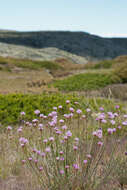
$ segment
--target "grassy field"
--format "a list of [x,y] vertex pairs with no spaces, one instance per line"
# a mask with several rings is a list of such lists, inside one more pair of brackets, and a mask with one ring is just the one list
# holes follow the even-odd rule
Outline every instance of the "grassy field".
[[81,74],[75,75],[71,77],[67,77],[69,78],[63,80],[59,80],[54,83],[54,87],[57,87],[59,90],[64,91],[79,91],[92,90],[96,90],[102,88],[103,88],[108,85],[116,83],[120,83],[121,82],[120,78],[114,76],[110,74],[91,73],[84,73],[86,74]]
[[[46,62],[47,65],[41,62],[26,61],[7,58],[5,62],[1,57],[0,83],[0,154],[0,190],[52,190],[110,190],[122,190],[127,188],[127,168],[126,164],[127,159],[126,144],[127,135],[126,122],[126,102],[109,98],[101,98],[103,93],[108,93],[106,96],[109,97],[109,86],[120,100],[120,93],[126,92],[126,84],[116,84],[123,82],[121,77],[114,75],[114,64],[107,67],[104,62],[102,67],[99,66],[86,68],[82,65],[78,65],[68,62],[64,59],[59,59],[52,63]],[[96,93],[90,98],[91,91],[98,92],[100,97],[96,98]],[[74,93],[75,90],[79,93]],[[65,91],[63,93],[58,91]],[[87,91],[87,98],[85,93]]]
[[[1,151],[0,162],[0,186],[1,190],[14,190],[18,189],[22,190],[26,189],[31,190],[66,190],[70,188],[73,190],[106,190],[113,189],[115,190],[125,188],[127,184],[126,165],[126,127],[123,122],[127,119],[124,115],[123,109],[119,103],[111,100],[99,98],[87,98],[75,95],[65,95],[61,94],[53,95],[49,94],[37,95],[23,95],[1,95],[0,98],[0,119],[5,124],[11,123],[1,131],[0,136]],[[15,126],[13,123],[20,123]]]

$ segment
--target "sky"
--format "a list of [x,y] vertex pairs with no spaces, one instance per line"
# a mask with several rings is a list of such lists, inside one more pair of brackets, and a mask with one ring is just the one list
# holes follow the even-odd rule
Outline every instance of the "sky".
[[127,0],[0,0],[0,29],[8,29],[22,31],[36,31],[40,30],[45,31],[55,31],[53,30],[62,31],[60,30],[69,31],[80,31],[89,32],[89,33],[107,37],[111,36],[115,37],[119,36],[122,37],[127,36]]

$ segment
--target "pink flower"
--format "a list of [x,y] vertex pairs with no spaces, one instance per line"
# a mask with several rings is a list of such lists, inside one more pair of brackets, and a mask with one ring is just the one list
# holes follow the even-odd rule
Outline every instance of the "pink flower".
[[38,160],[34,160],[34,163],[37,164],[38,162]]
[[42,127],[37,128],[41,131],[43,131],[44,128]]
[[121,126],[118,126],[118,129],[121,129]]
[[58,121],[61,123],[64,123],[64,120],[62,119]]
[[36,110],[33,112],[37,115],[41,114],[40,113],[40,110]]
[[103,130],[99,129],[98,130],[93,132],[93,135],[99,137],[97,138],[102,138],[102,131]]
[[37,151],[37,154],[40,155],[41,155],[41,151]]
[[59,130],[57,130],[56,133],[57,134],[59,135],[63,133]]
[[76,137],[75,140],[77,142],[79,142],[79,138]]
[[59,152],[61,156],[64,152],[62,151],[61,151]]
[[125,122],[122,122],[122,125],[126,126],[127,125],[127,121],[123,121]]
[[112,128],[108,128],[107,130],[108,134],[112,134],[113,133],[113,129]]
[[66,104],[69,104],[71,102],[68,100],[66,100]]
[[44,157],[45,155],[44,151],[43,153],[42,151],[41,156]]
[[69,165],[66,165],[65,168],[68,169],[69,169]]
[[40,123],[38,126],[42,128],[43,126],[44,125]]
[[51,115],[52,113],[52,117],[53,117],[57,116],[57,112],[56,111],[52,111]]
[[86,117],[86,115],[82,115],[82,119],[85,119]]
[[56,157],[56,159],[58,162],[60,158],[58,157]]
[[115,108],[118,109],[121,107],[118,105],[116,105]]
[[32,122],[34,123],[38,123],[38,119],[33,119]]
[[7,128],[8,131],[11,131],[12,129],[11,125],[10,127],[9,125]]
[[62,109],[62,105],[59,105],[58,108],[61,109]]
[[102,123],[106,123],[108,122],[104,119],[102,119],[101,121]]
[[83,111],[79,109],[75,112],[78,114],[81,114],[82,112]]
[[104,108],[102,107],[98,108],[101,110],[99,111],[104,111]]
[[51,152],[51,151],[50,147],[48,147],[44,150],[47,152]]
[[97,144],[100,146],[104,145],[103,144],[103,142],[99,141]]
[[44,116],[44,114],[40,114],[40,118],[43,118]]
[[73,164],[73,166],[75,170],[79,170],[79,165],[77,164]]
[[85,155],[87,156],[87,158],[91,159],[92,156],[89,154]]
[[113,113],[111,112],[107,112],[110,119],[113,119],[115,117]]
[[64,157],[60,157],[60,160],[63,161],[64,161]]
[[49,137],[49,141],[54,141],[54,137]]
[[22,128],[21,127],[17,129],[17,132],[20,133],[22,132]]
[[65,141],[66,140],[68,139],[68,136],[65,136],[63,137]]
[[115,123],[115,120],[112,120],[110,121],[112,125],[115,125],[116,121]]
[[67,137],[71,137],[72,135],[71,131],[70,130],[66,132]]
[[88,161],[87,160],[83,160],[83,163],[86,164],[87,164]]
[[39,167],[39,168],[40,173],[43,169],[43,167]]
[[19,139],[19,142],[23,144],[27,144],[28,142],[28,140],[26,138],[22,137]]
[[92,134],[94,135],[92,136],[97,136],[97,132],[95,131],[94,130]]
[[113,132],[116,132],[116,128],[113,128]]
[[117,117],[118,117],[118,113],[114,113],[114,116]]
[[24,114],[26,113],[22,111],[20,114],[22,116],[26,115]]
[[22,160],[22,164],[25,164],[26,162],[26,160]]
[[53,110],[57,110],[57,107],[53,107]]
[[46,143],[49,141],[46,139],[44,139],[43,142]]
[[74,113],[74,108],[70,107],[72,108],[69,108],[70,112]]
[[73,146],[73,150],[78,150],[78,147],[77,146]]
[[30,157],[27,159],[30,161],[32,161],[32,158]]
[[87,112],[91,112],[91,109],[89,108],[86,109]]
[[61,127],[63,128],[61,129],[66,130],[67,128],[67,126],[65,125]]
[[100,113],[96,119],[97,120],[101,120],[105,119],[105,114],[104,113]]
[[60,170],[60,174],[63,175],[64,174],[64,170]]
[[32,151],[35,153],[38,151],[34,148]]

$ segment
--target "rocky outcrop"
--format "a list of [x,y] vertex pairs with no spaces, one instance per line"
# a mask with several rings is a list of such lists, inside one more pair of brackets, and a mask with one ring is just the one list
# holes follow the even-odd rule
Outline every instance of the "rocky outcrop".
[[84,64],[88,62],[88,60],[84,57],[78,56],[62,50],[60,50],[56,48],[42,48],[40,49],[36,48],[32,48],[24,46],[14,45],[2,43],[0,43],[0,56],[5,57],[10,57],[24,59],[37,60],[46,61],[60,59],[62,58],[67,59],[67,60],[77,64]]

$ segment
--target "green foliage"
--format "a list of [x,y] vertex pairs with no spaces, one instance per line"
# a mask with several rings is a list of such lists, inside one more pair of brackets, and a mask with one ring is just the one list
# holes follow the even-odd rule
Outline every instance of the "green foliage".
[[24,68],[33,69],[37,70],[43,68],[49,69],[50,70],[54,70],[60,68],[58,65],[50,61],[27,61],[29,60],[25,61],[27,60],[23,60],[21,61],[17,61],[14,63],[15,65],[16,66]]
[[89,107],[94,110],[99,110],[97,109],[101,106],[105,106],[105,110],[111,110],[115,107],[114,106],[111,100],[99,98],[97,99],[90,98],[86,98],[82,96],[78,97],[77,95],[64,95],[60,93],[56,94],[49,94],[45,93],[41,95],[34,95],[30,94],[28,95],[18,94],[0,95],[0,123],[5,125],[10,124],[15,124],[19,121],[18,119],[21,111],[25,111],[26,113],[26,119],[30,120],[35,117],[34,113],[34,110],[39,109],[43,114],[47,114],[51,111],[52,111],[53,106],[63,105],[63,112],[66,112],[67,110],[66,100],[68,99],[70,100],[73,107],[75,108],[75,106],[74,102],[76,101],[80,102],[80,105],[82,109]]
[[101,68],[106,69],[107,69],[111,68],[114,63],[114,61],[112,60],[105,60],[103,61],[98,62],[100,63],[95,64],[94,69],[103,69]]
[[124,63],[117,64],[114,68],[114,74],[119,77],[122,81],[124,83],[126,83],[127,81],[127,62],[122,62]]
[[54,62],[50,61],[35,61],[23,59],[6,58],[1,57],[0,58],[0,64],[3,65],[8,68],[8,67],[12,67],[16,66],[18,67],[32,69],[37,70],[43,68],[45,68],[51,70],[56,70],[62,67],[59,66],[59,65]]
[[111,75],[95,73],[88,73],[84,74],[80,74],[73,76],[67,78],[67,79],[56,81],[54,84],[54,86],[58,88],[59,90],[64,91],[75,91],[90,90],[94,90],[105,87],[106,86],[110,84],[116,83],[121,81],[120,80],[118,77],[116,77]]
[[115,63],[115,61],[113,60],[102,60],[104,61],[100,61],[96,63],[89,63],[85,65],[85,69],[108,69],[112,68],[112,67]]

